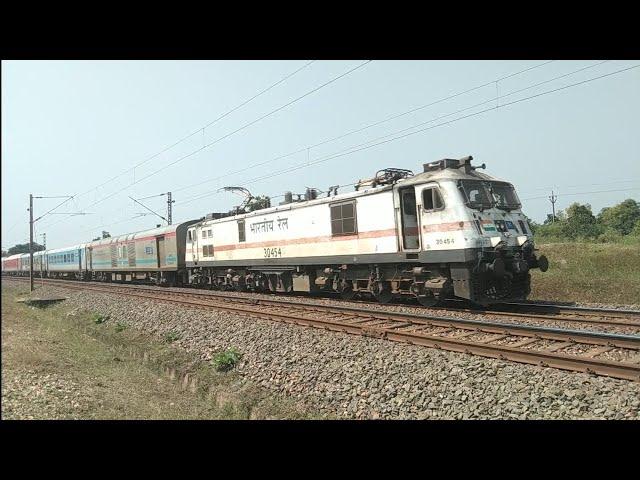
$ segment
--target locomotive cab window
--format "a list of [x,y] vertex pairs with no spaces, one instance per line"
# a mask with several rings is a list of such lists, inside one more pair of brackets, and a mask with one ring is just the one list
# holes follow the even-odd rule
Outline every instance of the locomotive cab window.
[[356,209],[355,201],[351,201],[338,204],[331,205],[330,209],[332,234],[333,236],[342,235],[348,235],[357,234]]
[[191,242],[192,240],[192,232],[190,229],[188,232],[188,241]]
[[439,188],[435,187],[423,189],[423,207],[425,211],[433,211],[440,210],[444,208],[444,203],[440,193]]
[[245,242],[246,238],[245,225],[245,221],[243,220],[239,220],[238,223],[238,236],[239,242]]

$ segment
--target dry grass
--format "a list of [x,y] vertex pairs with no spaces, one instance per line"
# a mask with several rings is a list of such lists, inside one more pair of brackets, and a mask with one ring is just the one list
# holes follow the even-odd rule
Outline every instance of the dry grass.
[[636,245],[580,243],[537,244],[541,253],[548,257],[550,264],[549,270],[543,274],[537,270],[532,271],[532,288],[531,299],[632,305],[640,303],[640,248]]
[[[118,329],[110,323],[97,323],[91,312],[73,313],[64,303],[44,309],[33,308],[15,302],[16,298],[28,294],[28,288],[2,283],[2,418],[68,419],[194,419],[309,418],[314,417],[287,398],[276,397],[262,389],[240,385],[237,373],[219,373],[209,363],[202,362],[187,352],[133,329]],[[189,381],[184,381],[185,372],[189,372]]]

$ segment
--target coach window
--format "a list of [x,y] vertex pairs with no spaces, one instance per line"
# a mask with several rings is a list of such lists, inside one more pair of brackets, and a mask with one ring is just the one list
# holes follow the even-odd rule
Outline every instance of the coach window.
[[239,242],[244,242],[246,241],[245,222],[244,220],[239,220],[238,223],[238,234]]
[[437,187],[429,188],[423,190],[423,207],[425,211],[433,211],[440,210],[444,208],[444,204],[440,193]]
[[341,235],[346,235],[357,234],[356,209],[355,201],[352,201],[343,203],[331,205],[330,209],[331,215],[331,219],[332,235],[336,236]]

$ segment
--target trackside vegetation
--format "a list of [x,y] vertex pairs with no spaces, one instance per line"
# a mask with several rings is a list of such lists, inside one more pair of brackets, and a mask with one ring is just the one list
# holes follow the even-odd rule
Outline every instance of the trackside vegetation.
[[536,243],[561,243],[571,241],[601,243],[616,243],[632,245],[640,245],[640,203],[632,199],[628,199],[614,206],[604,208],[595,216],[589,204],[574,203],[564,210],[559,211],[555,218],[550,214],[543,224],[529,221],[535,237]]

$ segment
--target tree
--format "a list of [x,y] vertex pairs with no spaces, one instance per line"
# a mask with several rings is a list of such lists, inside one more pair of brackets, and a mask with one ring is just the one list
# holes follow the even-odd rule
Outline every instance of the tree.
[[566,236],[573,239],[578,238],[593,238],[602,233],[604,229],[599,225],[597,220],[593,213],[589,204],[580,204],[576,202],[570,205],[565,211],[567,219],[566,224],[564,229]]
[[[18,244],[8,249],[8,255],[20,254],[25,253],[29,253],[29,242],[22,244]],[[45,247],[33,241],[33,252],[45,250]]]
[[598,220],[601,225],[606,228],[610,228],[623,235],[628,235],[633,230],[635,225],[640,219],[640,204],[632,199],[628,199],[612,207],[607,207],[602,209],[598,216]]
[[2,253],[1,256],[4,257],[8,256],[9,255],[7,251],[3,250],[2,249]]

